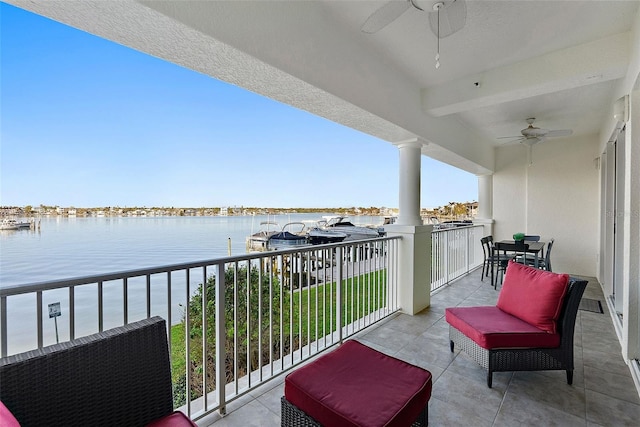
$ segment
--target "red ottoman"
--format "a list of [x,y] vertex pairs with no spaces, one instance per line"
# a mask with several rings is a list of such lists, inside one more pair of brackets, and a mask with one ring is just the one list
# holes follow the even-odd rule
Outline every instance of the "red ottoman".
[[288,375],[285,380],[285,395],[282,399],[282,426],[319,425],[333,427],[350,426],[358,426],[362,427],[427,425],[428,405],[432,388],[432,377],[429,371],[384,354],[353,340],[345,342],[335,350],[300,368]]

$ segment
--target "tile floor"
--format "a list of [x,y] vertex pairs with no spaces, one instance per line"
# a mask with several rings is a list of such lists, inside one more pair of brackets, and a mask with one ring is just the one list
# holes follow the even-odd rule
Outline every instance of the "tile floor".
[[[565,371],[495,373],[492,390],[486,387],[486,371],[457,349],[454,354],[449,351],[448,326],[444,319],[444,309],[449,306],[494,305],[498,294],[486,281],[479,281],[480,271],[475,271],[432,296],[430,308],[414,316],[399,314],[360,333],[356,339],[383,352],[427,369],[432,373],[434,382],[429,408],[429,426],[436,426],[553,426],[640,426],[640,398],[628,368],[622,360],[620,346],[599,284],[592,278],[583,297],[601,300],[605,314],[579,310],[575,330],[575,360],[574,385],[567,385]],[[227,415],[221,419],[217,413],[197,422],[201,426],[221,427],[234,426],[280,426],[280,398],[283,394],[283,377],[277,378],[229,405]]]

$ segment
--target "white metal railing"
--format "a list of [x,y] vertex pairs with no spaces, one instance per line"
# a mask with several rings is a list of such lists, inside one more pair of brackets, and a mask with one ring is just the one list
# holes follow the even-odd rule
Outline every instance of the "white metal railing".
[[458,227],[436,230],[432,231],[432,257],[431,280],[431,292],[432,292],[444,286],[453,280],[482,265],[483,261],[483,254],[480,240],[485,229],[480,225],[471,225],[473,226]]
[[[227,404],[278,374],[285,371],[398,310],[398,248],[400,237],[385,237],[372,240],[306,247],[107,274],[0,288],[0,352],[2,357],[51,344],[60,331],[61,340],[69,340],[159,314],[167,320],[174,386],[174,403],[196,421],[216,409],[224,413]],[[46,318],[50,303],[57,304],[64,316],[54,318],[56,331],[53,335],[53,322]],[[23,332],[36,330],[34,338]]]
[[[398,249],[400,237],[385,237],[372,240],[306,247],[223,258],[108,274],[0,288],[0,353],[2,357],[55,343],[54,338],[60,331],[61,340],[69,340],[159,314],[167,320],[172,364],[175,404],[196,420],[215,410],[225,411],[226,405],[261,384],[398,310]],[[480,242],[483,231],[482,225],[437,230],[432,233],[432,292],[481,265],[483,258]],[[46,319],[49,303],[58,302],[64,319],[54,333],[52,320]],[[30,338],[28,331],[36,331]]]

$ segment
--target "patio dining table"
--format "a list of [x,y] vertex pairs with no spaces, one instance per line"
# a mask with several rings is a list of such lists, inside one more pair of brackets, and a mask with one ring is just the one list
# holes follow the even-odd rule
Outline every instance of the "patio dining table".
[[[544,248],[547,242],[543,241],[531,241],[525,240],[524,242],[525,246],[523,247],[521,252],[529,253],[534,255],[534,267],[538,268],[539,259],[544,257]],[[504,240],[494,242],[495,250],[497,251],[501,244],[513,245],[517,243],[514,239],[510,239]],[[494,275],[493,268],[491,268],[491,281],[495,288]],[[497,276],[496,279],[497,282]]]

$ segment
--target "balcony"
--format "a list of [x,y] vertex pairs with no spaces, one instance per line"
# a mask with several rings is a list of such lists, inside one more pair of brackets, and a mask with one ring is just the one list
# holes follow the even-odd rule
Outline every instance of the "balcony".
[[[478,408],[471,405],[476,396],[465,397],[465,413],[440,409],[463,392],[442,396],[442,390],[456,390],[457,384],[443,382],[457,370],[465,373],[465,389],[473,390],[474,370],[457,357],[435,372],[436,379],[431,423],[457,423],[441,414],[458,414],[461,421],[480,417],[498,392],[489,422],[511,425],[512,417],[524,406],[530,409],[532,418],[520,417],[528,425],[551,388],[569,391],[545,406],[544,414],[580,414],[576,423],[623,424],[622,413],[638,420],[637,392],[640,388],[640,231],[640,131],[640,10],[638,2],[543,2],[498,2],[500,7],[491,7],[485,2],[467,2],[470,18],[464,29],[446,40],[442,69],[435,68],[424,52],[434,53],[435,36],[428,31],[425,13],[408,11],[400,22],[373,35],[358,30],[379,6],[376,2],[179,2],[181,7],[168,2],[60,2],[7,0],[20,7],[252,91],[366,133],[399,147],[399,220],[409,244],[398,251],[398,302],[384,313],[395,317],[354,333],[370,338],[415,320],[395,313],[398,309],[417,314],[417,319],[434,317],[443,304],[481,302],[484,293],[495,294],[479,282],[466,290],[464,281],[433,295],[430,309],[428,293],[422,292],[431,273],[432,290],[441,264],[428,269],[408,229],[420,224],[420,159],[424,155],[478,175],[478,221],[499,240],[519,231],[556,238],[554,270],[595,278],[588,291],[600,299],[613,316],[579,312],[577,344],[585,346],[578,361],[583,368],[571,390],[562,383],[546,384],[554,376],[516,374],[489,393],[483,387]],[[538,125],[550,129],[573,129],[573,135],[542,143],[546,137],[528,139],[522,128],[525,117],[537,117]],[[253,390],[226,405],[231,413],[221,424],[233,422],[236,406],[258,392]],[[277,402],[267,408],[261,402],[282,390],[275,390],[250,405],[278,417]],[[96,328],[113,326],[112,313],[99,313]],[[38,304],[38,345],[43,345],[41,300]],[[447,338],[438,321],[424,333]],[[154,274],[174,277],[165,270],[146,274],[148,287],[158,279]],[[606,389],[608,382],[622,386],[627,395]],[[524,135],[523,145],[502,138],[510,135]],[[109,297],[110,280],[123,281],[123,277],[105,278],[105,297]],[[90,297],[101,304],[103,282]],[[388,351],[399,352],[416,344],[400,343]],[[17,305],[0,299],[0,313]],[[67,334],[84,333],[72,320]],[[7,352],[6,334],[1,334],[0,352]],[[459,293],[459,299],[441,301],[448,293]],[[121,287],[138,288],[133,277]],[[74,300],[74,287],[69,287],[69,302]],[[529,392],[521,392],[526,377]],[[553,403],[563,402],[559,413]],[[126,306],[117,316],[129,314]],[[447,275],[443,286],[455,277]],[[634,382],[627,381],[629,368]]]
[[[444,318],[445,307],[459,305],[495,304],[498,294],[486,281],[480,281],[480,272],[476,270],[462,277],[433,295],[429,308],[414,316],[398,314],[358,333],[354,338],[385,353],[430,370],[434,377],[433,392],[429,405],[429,425],[473,425],[481,426],[504,425],[635,425],[640,417],[640,401],[628,368],[622,358],[620,348],[607,307],[604,314],[579,310],[575,328],[576,366],[573,386],[567,385],[564,371],[495,373],[493,388],[489,390],[486,385],[486,371],[464,354],[457,351],[453,354],[449,352],[448,328]],[[256,425],[267,426],[280,426],[280,398],[283,394],[283,376],[279,376],[228,406],[225,418],[215,414],[198,421],[198,425],[215,427]],[[584,297],[603,301],[602,289],[595,279],[591,278]]]

